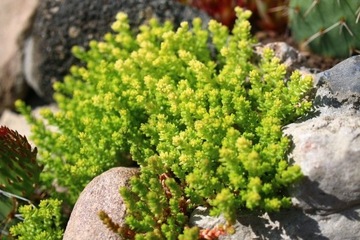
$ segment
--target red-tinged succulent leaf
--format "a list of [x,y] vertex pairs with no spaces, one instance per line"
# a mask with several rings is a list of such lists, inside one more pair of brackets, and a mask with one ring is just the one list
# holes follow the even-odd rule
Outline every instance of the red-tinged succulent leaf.
[[199,233],[199,239],[210,240],[214,240],[219,238],[220,236],[228,234],[227,233],[226,228],[222,226],[217,226],[211,229],[201,229]]
[[21,136],[17,131],[12,130],[5,126],[1,126],[0,129],[0,186],[2,190],[18,195],[30,197],[34,190],[34,185],[37,185],[42,167],[36,162],[37,148],[32,149],[25,136]]
[[0,137],[7,135],[9,133],[9,129],[7,127],[3,126],[1,126],[0,129]]

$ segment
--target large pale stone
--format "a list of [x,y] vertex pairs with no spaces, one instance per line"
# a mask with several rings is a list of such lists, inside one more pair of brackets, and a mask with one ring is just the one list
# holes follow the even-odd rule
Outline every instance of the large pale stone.
[[0,3],[0,40],[1,44],[0,51],[0,114],[5,108],[12,107],[15,100],[24,97],[27,91],[27,86],[23,76],[22,61],[22,50],[24,38],[32,23],[31,19],[36,9],[39,0],[2,0]]
[[23,31],[28,29],[28,28],[31,23],[30,19],[34,13],[38,4],[39,0],[0,0],[0,41],[2,45],[0,49],[0,67],[11,58],[14,54],[18,48],[18,41],[23,35]]
[[103,224],[98,215],[99,211],[103,210],[111,217],[114,222],[119,224],[123,223],[123,219],[125,214],[125,208],[124,203],[119,193],[119,188],[127,185],[129,178],[136,174],[139,171],[135,168],[127,168],[120,167],[111,169],[104,173],[94,178],[86,187],[81,194],[74,207],[67,225],[64,235],[64,240],[86,240],[90,239],[94,240],[113,239],[120,239],[120,237],[111,231]]
[[285,133],[291,136],[294,144],[294,148],[292,152],[292,156],[295,162],[300,165],[306,177],[295,193],[295,202],[307,211],[334,212],[360,204],[360,113],[359,109],[360,95],[360,56],[354,56],[343,61],[332,68],[316,75],[315,84],[317,88],[317,92],[315,98],[315,106],[317,115],[310,119],[301,123],[291,124],[285,129]]
[[292,153],[292,157],[297,164],[301,166],[302,172],[306,176],[294,195],[297,199],[296,203],[300,205],[303,209],[308,211],[335,212],[348,207],[360,204],[360,113],[350,111],[340,115],[335,113],[322,115],[304,122],[290,125],[285,131],[287,134],[291,135],[294,145]]

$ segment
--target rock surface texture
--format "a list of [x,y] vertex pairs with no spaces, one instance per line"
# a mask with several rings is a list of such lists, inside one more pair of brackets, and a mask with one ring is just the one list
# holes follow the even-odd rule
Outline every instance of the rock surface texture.
[[60,1],[48,0],[41,0],[35,19],[31,35],[26,42],[25,55],[25,62],[24,60],[26,78],[29,84],[37,93],[48,101],[52,101],[52,84],[56,81],[60,81],[68,72],[71,65],[80,63],[71,55],[71,50],[72,46],[77,45],[87,47],[90,40],[101,40],[104,34],[111,31],[110,25],[115,21],[115,16],[120,10],[128,14],[131,27],[134,29],[143,24],[153,17],[157,17],[160,21],[171,20],[176,27],[183,21],[190,21],[195,17],[200,17],[208,22],[209,18],[206,14],[175,1],[163,0],[136,0],[128,1],[106,0],[92,1],[94,0],[64,0]]
[[[292,199],[296,208],[275,213],[260,216],[252,215],[239,215],[235,227],[237,232],[231,236],[224,236],[219,239],[317,239],[321,240],[330,239],[335,240],[346,239],[351,240],[360,239],[360,108],[360,56],[354,56],[342,62],[330,69],[315,76],[316,95],[314,112],[301,121],[286,126],[285,133],[291,137],[294,145],[291,156],[295,163],[300,165],[305,177],[294,189],[292,193]],[[201,227],[211,228],[225,221],[222,217],[217,218],[209,216],[205,208],[198,208],[193,214],[191,220],[193,225],[197,225]]]
[[23,40],[26,36],[27,32],[31,26],[31,19],[36,9],[39,0],[1,0],[0,5],[0,40],[1,44],[0,51],[0,116],[5,108],[11,108],[16,99],[24,97],[28,89],[23,75],[22,62],[22,56]]
[[81,194],[75,205],[70,217],[64,236],[63,240],[85,240],[90,239],[97,240],[101,240],[105,239],[110,240],[121,239],[103,224],[98,215],[99,211],[103,210],[110,216],[115,223],[122,224],[125,212],[125,207],[122,199],[119,193],[119,188],[123,186],[127,186],[127,180],[139,171],[135,168],[128,168],[118,167],[107,171],[93,179],[86,187]]

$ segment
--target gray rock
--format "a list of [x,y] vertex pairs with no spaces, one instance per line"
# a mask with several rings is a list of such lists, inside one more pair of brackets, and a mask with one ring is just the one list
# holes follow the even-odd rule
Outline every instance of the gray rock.
[[336,112],[340,113],[345,110],[351,109],[356,110],[360,110],[360,55],[349,58],[343,61],[332,68],[316,75],[315,82],[315,86],[318,88],[315,100],[315,103],[319,111],[324,112],[328,111],[332,111],[332,108],[337,108]]
[[[294,123],[285,127],[284,132],[293,140],[293,148],[290,156],[296,164],[300,165],[305,176],[299,183],[294,186],[291,196],[295,207],[291,209],[275,213],[259,216],[255,214],[239,215],[235,226],[236,234],[219,238],[221,239],[355,239],[360,239],[360,118],[359,104],[360,96],[360,56],[355,56],[340,63],[331,69],[316,75],[315,85],[317,89],[314,112],[301,122]],[[220,223],[225,223],[222,217],[214,218],[209,216],[206,210],[199,208],[193,214],[190,220],[191,224],[206,228],[212,228]]]
[[[284,210],[278,213],[266,213],[261,215],[251,214],[240,214],[234,225],[235,233],[231,235],[221,235],[218,240],[237,240],[241,239],[246,240],[258,239],[281,240],[292,240],[297,239],[310,240],[353,240],[360,239],[359,223],[360,207],[354,207],[329,215],[313,215],[304,213],[301,209],[294,209]],[[211,229],[217,226],[226,224],[226,220],[222,216],[218,217],[211,217],[205,207],[198,207],[193,213],[190,219],[191,226],[197,226],[206,229]]]
[[64,235],[64,240],[86,240],[91,239],[95,240],[112,239],[122,239],[110,230],[103,224],[98,215],[99,211],[103,210],[109,215],[114,222],[120,225],[122,224],[125,213],[125,207],[122,199],[119,193],[119,188],[123,186],[127,186],[129,178],[135,175],[139,170],[135,168],[129,168],[120,167],[111,169],[96,177],[86,186],[76,203],[69,219]]
[[260,43],[255,46],[255,61],[260,61],[262,58],[264,48],[269,48],[273,50],[274,54],[286,68],[285,81],[287,81],[290,79],[291,75],[295,70],[299,71],[302,75],[313,75],[319,70],[312,68],[308,68],[307,61],[306,57],[297,50],[285,42],[273,42],[265,44]]
[[354,56],[343,61],[332,68],[316,75],[315,84],[317,91],[315,98],[315,111],[318,115],[301,123],[290,124],[285,130],[285,134],[291,135],[294,147],[291,155],[295,162],[300,165],[306,177],[294,193],[294,202],[307,211],[328,214],[360,204],[360,176],[359,172],[360,166],[360,112],[358,108],[360,97],[360,56]]
[[45,99],[51,102],[53,93],[52,84],[56,81],[61,81],[63,77],[67,74],[70,67],[75,64],[79,64],[79,61],[72,56],[71,51],[72,46],[76,45],[87,47],[90,40],[100,40],[106,32],[111,31],[110,26],[113,21],[114,23],[116,13],[122,11],[128,14],[130,24],[134,30],[139,26],[147,22],[150,18],[155,17],[161,21],[170,20],[177,26],[183,21],[187,21],[191,20],[195,17],[200,17],[206,21],[210,20],[206,14],[187,6],[183,5],[176,1],[160,0],[153,0],[149,1],[141,0],[124,1],[106,0],[92,1],[94,0],[64,0],[60,1],[46,0],[42,0],[38,9],[34,24],[31,38],[28,38],[25,59],[26,77],[29,85],[33,87],[37,93]]
[[348,208],[352,206],[360,204],[360,116],[360,112],[354,112],[350,111],[339,113],[328,111],[324,114],[301,123],[292,124],[287,127],[284,133],[291,135],[294,146],[291,156],[297,164],[301,166],[302,171],[306,176],[301,183],[294,194],[297,203],[303,210],[314,212],[314,211],[326,214]]
[[296,49],[289,45],[285,42],[274,42],[270,43],[264,44],[259,44],[255,47],[256,53],[260,61],[260,56],[261,56],[264,48],[269,48],[273,50],[275,55],[287,68],[287,75],[289,76],[291,72],[297,69],[299,70],[299,69],[305,73],[310,73],[309,69],[307,68],[306,67],[306,58]]
[[4,109],[12,107],[15,100],[19,98],[23,98],[27,92],[28,88],[23,76],[22,67],[22,56],[23,40],[26,36],[27,32],[31,25],[31,19],[36,9],[39,0],[2,0],[0,3],[0,40],[1,44],[0,51],[0,116]]
[[354,100],[359,100],[360,94],[360,54],[349,58],[341,62],[332,68],[316,75],[315,84],[320,90],[327,90],[326,95],[322,92],[318,92],[319,100],[324,100],[316,103],[320,104],[329,105],[325,97],[335,99],[340,103],[344,100],[350,104],[354,104]]

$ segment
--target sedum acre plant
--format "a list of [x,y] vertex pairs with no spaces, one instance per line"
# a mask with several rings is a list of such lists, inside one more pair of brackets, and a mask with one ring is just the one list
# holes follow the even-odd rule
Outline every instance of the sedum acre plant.
[[[127,206],[126,225],[113,229],[126,238],[147,239],[192,239],[200,233],[198,229],[186,227],[189,214],[197,205],[209,206],[213,215],[224,214],[230,225],[234,221],[237,213],[243,209],[273,211],[291,205],[286,189],[301,177],[300,167],[289,165],[287,157],[290,140],[282,134],[282,126],[293,121],[310,109],[311,103],[307,97],[312,86],[312,79],[294,72],[289,79],[285,79],[286,69],[269,49],[265,49],[261,61],[253,59],[253,46],[255,42],[250,33],[249,12],[238,9],[236,23],[230,35],[227,28],[214,21],[209,22],[208,29],[202,29],[200,19],[193,20],[192,26],[185,22],[175,31],[169,21],[162,25],[154,19],[136,35],[130,30],[125,13],[119,13],[112,27],[115,33],[105,35],[103,42],[91,42],[89,51],[74,46],[73,53],[87,65],[82,67],[74,66],[64,82],[55,84],[55,98],[59,107],[59,112],[44,111],[43,115],[48,124],[55,126],[55,130],[46,129],[44,121],[31,118],[29,109],[19,102],[18,107],[33,125],[33,137],[39,149],[39,160],[45,167],[40,179],[50,187],[55,185],[64,187],[65,192],[54,194],[67,202],[74,203],[83,187],[96,175],[115,165],[128,165],[133,161],[140,166],[140,174],[131,180],[131,189],[122,188],[120,192]],[[106,213],[101,213],[102,219],[110,226],[114,226],[107,217]]]
[[61,201],[54,199],[41,200],[38,208],[33,205],[29,205],[21,206],[19,210],[25,220],[10,228],[10,231],[13,236],[18,237],[15,239],[24,240],[45,240],[43,239],[52,240],[58,240],[62,239],[63,231],[61,225]]

